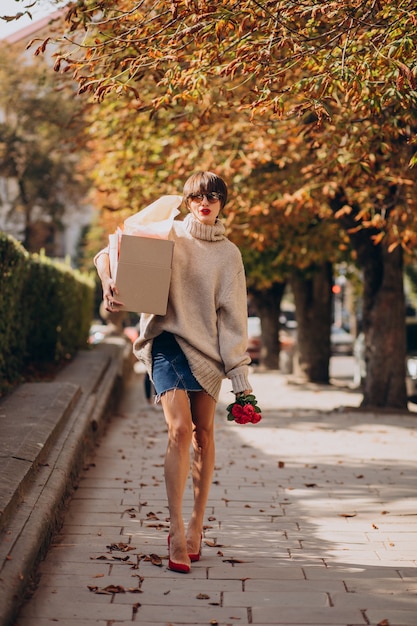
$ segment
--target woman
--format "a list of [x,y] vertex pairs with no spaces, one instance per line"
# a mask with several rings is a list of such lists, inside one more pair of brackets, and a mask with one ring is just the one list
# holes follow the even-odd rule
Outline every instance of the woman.
[[[185,184],[183,192],[188,214],[183,221],[175,221],[169,238],[175,241],[171,282],[166,315],[141,314],[140,333],[134,347],[135,354],[146,366],[155,388],[157,401],[161,401],[168,429],[168,442],[165,460],[165,481],[170,515],[169,552],[169,568],[179,572],[189,572],[191,562],[200,559],[204,515],[214,468],[214,415],[222,381],[226,377],[230,378],[234,394],[250,393],[251,389],[248,379],[248,367],[250,360],[246,353],[247,341],[247,306],[245,274],[240,252],[236,246],[224,236],[225,229],[218,217],[227,200],[227,187],[224,181],[213,173],[205,171],[192,175]],[[115,298],[116,288],[109,274],[108,255],[99,253],[95,261],[102,282],[104,299],[110,311],[122,303]],[[190,443],[193,447],[192,473],[194,496],[194,507],[186,530],[182,514],[183,495],[190,468]]]

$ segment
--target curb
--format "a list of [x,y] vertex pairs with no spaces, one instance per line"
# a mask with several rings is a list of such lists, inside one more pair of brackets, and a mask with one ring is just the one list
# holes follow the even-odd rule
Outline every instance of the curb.
[[[121,338],[112,338],[90,350],[80,351],[73,361],[50,383],[25,383],[0,403],[1,426],[10,424],[14,435],[14,450],[2,450],[0,464],[2,476],[7,476],[6,485],[1,494],[0,532],[0,626],[12,626],[19,610],[34,579],[37,566],[46,553],[54,535],[62,520],[66,502],[73,489],[87,454],[99,437],[112,410],[118,402],[131,369],[131,345]],[[42,419],[45,412],[48,419]]]

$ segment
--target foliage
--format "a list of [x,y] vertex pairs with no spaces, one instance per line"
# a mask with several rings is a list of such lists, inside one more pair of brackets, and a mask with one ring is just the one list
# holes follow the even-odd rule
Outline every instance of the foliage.
[[[99,101],[112,90],[122,93],[131,90],[140,108],[169,106],[176,102],[186,103],[191,99],[200,99],[213,78],[226,77],[228,85],[247,84],[244,96],[235,96],[230,86],[219,95],[221,99],[261,113],[268,111],[282,116],[290,87],[300,94],[299,110],[311,110],[321,117],[327,117],[329,108],[335,99],[334,83],[343,83],[352,109],[366,101],[374,110],[387,102],[413,103],[415,84],[415,14],[412,0],[373,2],[336,0],[320,3],[310,0],[301,3],[278,1],[257,2],[250,0],[237,2],[198,0],[143,1],[139,5],[131,0],[121,0],[116,5],[109,0],[84,0],[71,5],[66,18],[73,45],[57,58],[56,68],[69,67],[83,92],[92,92]],[[139,86],[145,78],[163,86],[165,92],[153,102],[144,99]],[[379,79],[382,74],[389,79],[389,90],[384,94]],[[77,33],[83,32],[82,45]]]
[[3,208],[5,228],[9,233],[19,237],[29,251],[34,252],[45,246],[51,255],[57,255],[57,251],[48,239],[39,235],[39,224],[43,223],[45,230],[52,234],[62,229],[62,222],[71,210],[74,214],[81,209],[88,186],[88,177],[81,169],[81,161],[85,146],[82,141],[84,125],[81,109],[83,104],[69,85],[69,81],[53,75],[46,63],[29,61],[12,49],[1,44],[2,62],[0,66],[0,81],[2,88],[0,95],[0,107],[2,111],[2,121],[0,125],[0,177],[16,180],[16,193],[7,198]]
[[100,167],[92,168],[95,184],[95,204],[102,207],[102,217],[89,235],[101,238],[95,249],[105,244],[107,233],[114,231],[127,215],[137,211],[163,193],[180,193],[183,182],[193,169],[213,169],[226,178],[230,188],[230,199],[223,213],[230,236],[243,250],[250,281],[262,289],[287,276],[294,266],[307,267],[311,262],[339,258],[346,248],[346,240],[325,204],[314,199],[301,174],[303,150],[302,142],[281,123],[252,124],[246,114],[230,111],[226,117],[207,110],[202,118],[196,105],[189,105],[186,112],[179,107],[171,112],[159,111],[146,121],[125,100],[116,100],[110,95],[100,106],[92,108],[93,119],[91,129],[95,155]]
[[406,267],[406,278],[405,282],[408,299],[409,309],[412,309],[408,314],[411,315],[411,312],[414,308],[414,311],[417,311],[417,264],[411,264]]
[[[367,326],[387,309],[388,286],[401,283],[401,248],[414,255],[417,227],[415,172],[410,166],[415,161],[417,38],[414,4],[411,0],[372,2],[335,0],[321,3],[311,0],[300,3],[245,0],[234,4],[204,0],[142,1],[122,0],[115,5],[108,0],[83,0],[70,6],[67,16],[67,32],[54,68],[72,74],[81,92],[91,95],[107,118],[109,157],[102,146],[105,166],[99,177],[103,182],[112,162],[121,169],[103,189],[112,209],[132,210],[138,194],[143,199],[167,186],[175,188],[182,173],[214,166],[232,185],[231,201],[225,212],[227,224],[254,266],[264,261],[262,277],[274,266],[278,276],[296,264],[301,270],[345,253],[351,241],[364,270]],[[400,366],[390,372],[385,358],[385,380],[396,380],[384,397],[395,396],[404,382]],[[390,320],[389,331],[400,323],[400,305]],[[42,41],[35,52],[41,53],[46,44]],[[401,301],[403,291],[398,288],[395,297]],[[122,191],[127,202],[116,199]],[[382,352],[374,341],[374,352]]]
[[14,239],[0,231],[0,394],[6,388],[8,383],[12,383],[18,381],[21,375],[26,349],[26,335],[27,313],[26,307],[22,306],[24,287],[27,281],[29,256],[22,246]]
[[[262,145],[266,161],[286,170],[299,163],[299,179],[286,193],[306,194],[320,206],[342,186],[350,203],[343,210],[351,211],[350,202],[360,205],[360,211],[353,216],[356,228],[377,228],[375,243],[388,236],[390,245],[411,249],[416,239],[414,176],[406,167],[413,160],[416,120],[416,40],[415,19],[412,0],[367,3],[338,0],[319,4],[312,0],[302,3],[245,1],[237,3],[180,0],[136,3],[131,0],[118,2],[88,0],[70,6],[67,16],[67,34],[54,68],[70,72],[79,85],[79,92],[92,94],[100,104],[112,95],[113,121],[108,123],[108,136],[115,138],[114,149],[104,155],[103,170],[111,176],[106,193],[110,208],[134,208],[134,188],[149,197],[150,190],[177,181],[186,163],[206,162],[217,156],[217,165],[241,185],[244,175],[238,170],[255,173],[264,167],[259,153]],[[229,159],[218,149],[219,139],[228,143]],[[147,185],[149,167],[156,175],[154,185]],[[157,120],[149,125],[141,114],[148,113]],[[134,153],[140,160],[136,168],[130,167]],[[168,173],[175,163],[176,179]],[[293,203],[294,198],[285,196],[284,202]],[[36,52],[46,48],[43,41]],[[148,141],[144,153],[140,148]]]
[[93,315],[94,293],[94,283],[90,279],[62,263],[54,262],[43,255],[34,255],[30,258],[28,282],[26,287],[25,300],[29,309],[37,312],[36,317],[31,317],[28,325],[27,346],[28,362],[57,362],[63,359],[71,358],[77,350],[86,346],[90,324]]
[[25,368],[51,363],[55,364],[74,355],[78,349],[86,347],[91,319],[93,315],[94,281],[86,276],[61,263],[54,262],[43,255],[29,255],[20,244],[10,236],[0,233],[0,394],[7,392],[10,386],[21,381],[25,374]]
[[[243,119],[247,129],[246,111],[254,122],[262,118],[262,138],[266,155],[277,133],[264,130],[278,121],[283,121],[284,131],[300,133],[293,143],[293,147],[303,144],[297,157],[293,150],[285,157],[290,162],[302,162],[301,181],[295,188],[298,192],[308,181],[317,192],[317,201],[323,203],[323,195],[331,199],[336,187],[342,185],[349,201],[361,207],[353,217],[357,228],[377,228],[376,243],[388,235],[390,246],[401,245],[411,250],[415,242],[415,176],[407,172],[407,163],[414,162],[417,92],[416,92],[417,55],[416,54],[417,32],[413,0],[364,3],[362,0],[334,0],[318,4],[315,0],[301,3],[246,0],[233,4],[208,0],[119,1],[116,5],[109,0],[85,0],[70,5],[66,17],[67,30],[54,69],[72,73],[81,93],[91,94],[98,103],[113,95],[121,100],[107,132],[115,134],[117,152],[125,150],[124,158],[117,160],[122,171],[109,197],[111,207],[120,208],[120,200],[113,199],[125,190],[140,189],[147,172],[139,167],[134,172],[127,164],[136,148],[136,137],[151,141],[152,158],[147,161],[157,172],[157,182],[166,181],[169,163],[174,162],[179,170],[184,161],[184,150],[171,151],[169,161],[164,158],[177,137],[197,130],[212,110],[234,135],[236,118]],[[208,151],[196,141],[187,142],[188,162],[204,161]],[[149,134],[155,131],[156,124],[144,128],[144,118],[137,114],[159,112],[158,142]],[[126,191],[124,206],[132,207],[132,191]],[[216,147],[216,134],[210,131],[207,146]],[[48,42],[41,42],[34,54],[41,54]],[[234,159],[233,168],[236,173],[242,159]],[[233,159],[235,142],[228,137]],[[108,173],[112,171],[109,163],[102,166]],[[124,145],[117,148],[118,137]],[[351,211],[350,203],[342,210]]]

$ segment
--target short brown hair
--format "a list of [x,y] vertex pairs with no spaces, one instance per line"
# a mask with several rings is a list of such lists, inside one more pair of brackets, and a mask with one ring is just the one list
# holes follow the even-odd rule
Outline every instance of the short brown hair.
[[195,173],[189,177],[184,186],[183,193],[185,199],[187,203],[190,196],[194,194],[200,194],[216,192],[220,197],[221,208],[223,208],[227,202],[228,192],[226,183],[222,178],[210,171],[203,171]]

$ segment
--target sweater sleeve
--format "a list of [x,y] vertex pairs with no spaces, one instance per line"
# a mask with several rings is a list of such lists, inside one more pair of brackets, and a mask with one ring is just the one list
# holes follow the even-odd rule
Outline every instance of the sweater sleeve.
[[93,262],[96,267],[97,267],[97,261],[99,257],[103,254],[105,254],[109,255],[109,246],[106,246],[106,247],[100,250],[94,257]]
[[247,301],[246,282],[243,263],[229,284],[224,287],[222,300],[218,312],[218,326],[219,348],[224,365],[226,376],[231,380],[233,392],[236,393],[251,389],[248,377],[248,366],[251,360],[246,351],[248,338],[247,327]]

